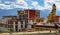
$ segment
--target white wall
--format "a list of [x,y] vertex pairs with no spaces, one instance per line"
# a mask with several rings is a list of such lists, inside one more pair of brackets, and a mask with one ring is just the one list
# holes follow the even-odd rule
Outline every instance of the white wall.
[[9,30],[7,28],[1,27],[0,26],[0,31],[2,31],[6,29]]

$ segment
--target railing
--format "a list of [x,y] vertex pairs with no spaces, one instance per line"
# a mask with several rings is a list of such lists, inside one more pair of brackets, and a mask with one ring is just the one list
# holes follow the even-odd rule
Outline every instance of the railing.
[[56,22],[48,23],[41,22],[39,23],[35,23],[35,25],[39,25],[46,26],[54,26],[54,24],[57,24],[60,28],[60,23]]

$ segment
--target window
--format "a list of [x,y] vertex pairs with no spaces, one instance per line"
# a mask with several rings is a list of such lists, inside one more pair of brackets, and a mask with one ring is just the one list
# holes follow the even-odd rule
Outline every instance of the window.
[[25,13],[28,13],[28,10],[26,10]]
[[8,28],[12,28],[14,26],[12,25],[8,25]]
[[33,26],[32,24],[32,28],[35,28]]
[[21,25],[21,28],[23,28],[23,25]]
[[28,12],[24,12],[27,14],[28,14]]

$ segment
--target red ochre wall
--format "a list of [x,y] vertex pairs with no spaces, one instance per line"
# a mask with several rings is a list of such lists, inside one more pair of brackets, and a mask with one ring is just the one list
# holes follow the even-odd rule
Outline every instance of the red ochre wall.
[[29,10],[29,18],[34,19],[36,16],[36,11],[34,10]]
[[55,18],[55,22],[59,23],[59,16],[56,16]]

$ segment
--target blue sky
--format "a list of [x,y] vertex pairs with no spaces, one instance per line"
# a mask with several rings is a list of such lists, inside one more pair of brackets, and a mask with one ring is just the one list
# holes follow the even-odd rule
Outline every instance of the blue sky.
[[2,16],[9,16],[7,15],[17,16],[17,11],[23,9],[33,9],[40,10],[40,14],[42,18],[43,16],[46,20],[49,13],[50,13],[52,9],[52,5],[55,4],[56,6],[56,15],[59,16],[60,16],[60,12],[59,14],[60,10],[60,0],[0,0],[0,18],[1,20]]

